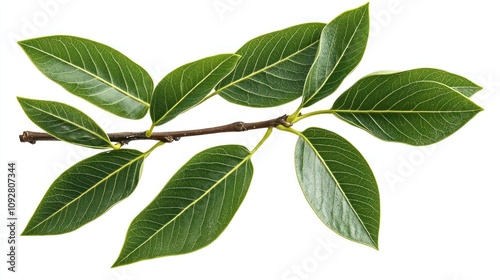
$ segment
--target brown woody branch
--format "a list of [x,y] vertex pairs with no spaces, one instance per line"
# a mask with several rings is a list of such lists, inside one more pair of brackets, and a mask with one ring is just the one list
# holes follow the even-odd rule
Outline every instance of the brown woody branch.
[[[291,126],[291,123],[287,122],[287,114],[280,117],[264,121],[247,123],[243,122],[236,122],[220,126],[199,129],[167,132],[155,132],[149,137],[146,136],[146,132],[129,132],[109,133],[108,136],[112,142],[118,142],[123,144],[127,144],[131,141],[138,140],[152,140],[166,142],[170,142],[177,141],[184,137],[204,135],[227,132],[240,132],[244,131],[279,126],[277,125]],[[38,141],[58,141],[60,140],[47,133],[27,131],[24,131],[23,134],[19,135],[20,141],[34,144]]]

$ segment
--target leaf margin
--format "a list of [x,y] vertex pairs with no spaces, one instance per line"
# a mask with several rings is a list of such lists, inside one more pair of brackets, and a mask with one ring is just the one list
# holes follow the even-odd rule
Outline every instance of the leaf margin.
[[[294,153],[295,155],[295,167],[297,179],[306,200],[313,211],[325,226],[340,236],[356,243],[368,246],[378,251],[378,240],[380,228],[380,194],[377,183],[372,170],[363,155],[347,140],[338,134],[322,128],[314,127],[310,127],[301,132],[289,128],[285,131],[289,131],[298,136]],[[315,130],[331,134],[350,146],[357,154],[369,172],[368,176],[372,177],[375,189],[373,190],[376,194],[376,203],[377,217],[376,232],[373,233],[369,231],[364,222],[359,215],[358,211],[353,206],[351,202],[347,197],[344,190],[342,188],[332,170],[330,170],[324,158],[305,135],[307,131],[311,131]],[[324,168],[333,180],[336,188],[340,190],[344,199],[348,202],[350,208],[355,214],[359,223],[362,225],[371,242],[371,243],[364,242],[356,239],[354,237],[348,236],[336,229],[321,217],[319,212],[312,203],[306,193],[300,177],[299,175],[297,157],[296,153],[301,141],[307,144],[321,162]]]
[[[49,134],[58,139],[65,142],[89,148],[104,149],[109,148],[118,149],[121,145],[114,145],[111,141],[106,133],[92,118],[76,108],[64,103],[53,101],[31,99],[17,96],[17,99],[26,115],[30,120]],[[88,134],[95,135],[99,139],[108,144],[99,146],[95,145],[87,145],[84,143],[76,142],[61,136],[47,129],[40,125],[41,122],[28,114],[26,105],[44,114],[52,116],[68,123],[83,130],[88,132]],[[55,115],[56,113],[45,111],[39,107],[35,107],[35,103],[43,103],[43,106],[49,106],[51,105],[60,107],[70,111],[70,114],[80,114],[79,119],[85,118],[88,123],[94,127],[97,131],[92,131],[88,128],[85,127],[59,115]]]
[[[364,55],[369,37],[369,30],[370,24],[369,1],[367,3],[356,8],[344,12],[335,18],[325,26],[322,32],[316,56],[307,76],[304,86],[300,108],[308,107],[314,104],[332,94],[341,84],[346,77],[357,67]],[[314,72],[324,72],[321,66],[317,66],[321,61],[327,59],[322,56],[322,52],[321,50],[323,46],[322,41],[324,41],[327,33],[332,31],[327,28],[337,28],[338,23],[346,18],[359,12],[363,14],[361,16],[354,31],[351,35],[349,42],[343,51],[341,56],[335,64],[334,69],[327,69],[329,73],[323,80],[314,82]],[[338,66],[344,59],[344,55],[351,45],[352,39],[357,35],[359,27],[363,24],[360,35],[363,42],[362,49],[353,65],[350,65],[347,73],[341,77],[339,81],[325,93],[323,93],[325,86],[329,83],[331,78],[336,72]],[[310,92],[311,83],[319,84],[319,87]],[[325,56],[330,57],[330,51]],[[364,31],[367,34],[363,34]]]
[[[92,104],[108,112],[121,117],[135,120],[144,117],[149,109],[149,104],[151,99],[154,86],[153,80],[146,70],[138,64],[122,53],[114,48],[102,43],[86,38],[70,35],[51,35],[21,40],[17,42],[34,65],[43,75],[64,88],[68,92],[83,99]],[[124,61],[126,65],[131,65],[136,68],[142,78],[142,82],[147,100],[143,100],[140,96],[141,92],[136,93],[138,97],[126,91],[119,86],[115,85],[112,81],[108,81],[103,77],[97,73],[93,73],[82,67],[64,59],[39,47],[35,47],[33,43],[41,44],[39,42],[45,40],[60,41],[66,47],[62,40],[71,40],[76,41],[84,46],[90,55],[89,45],[91,45],[97,50],[99,55],[106,65],[106,70],[110,76],[109,78],[112,80],[111,73],[107,65],[109,61],[104,61],[103,54],[99,51],[105,51],[112,55],[117,55],[119,59]],[[85,94],[77,93],[74,89],[70,89],[67,81],[56,80],[49,71],[40,66],[38,62],[35,62],[33,57],[30,51],[38,52],[75,69],[95,79],[120,93],[122,95],[127,97],[144,106],[141,113],[132,116],[124,112],[129,113],[129,108],[121,108],[121,111],[111,107],[107,108],[100,104],[98,104],[103,102],[88,96]],[[118,65],[124,79],[127,79],[123,74],[122,66]],[[115,63],[119,64],[114,57],[113,58]],[[92,56],[92,63],[96,66]],[[134,84],[139,84],[134,79]],[[78,53],[81,60],[81,55],[78,51]]]
[[[334,102],[330,110],[338,118],[350,124],[367,132],[375,137],[384,141],[403,143],[416,146],[420,146],[433,144],[443,140],[455,133],[483,109],[469,98],[476,92],[483,88],[463,77],[443,70],[432,68],[415,68],[415,69],[396,71],[378,71],[364,76],[356,82],[339,96]],[[361,114],[365,113],[370,114],[370,110],[351,109],[347,110],[339,109],[343,104],[338,105],[341,101],[346,102],[347,96],[350,92],[363,83],[370,83],[379,78],[388,78],[377,86],[381,86],[391,79],[396,80],[402,80],[398,76],[406,75],[415,76],[418,71],[423,71],[428,73],[427,77],[434,76],[434,80],[419,80],[408,82],[405,86],[414,85],[420,83],[426,83],[433,84],[440,88],[449,90],[449,93],[456,93],[456,98],[460,99],[476,109],[462,112],[474,112],[474,114],[454,130],[448,134],[434,140],[426,142],[420,142],[414,139],[410,141],[397,140],[379,136],[373,131],[357,123],[342,115],[351,114]],[[469,83],[469,90],[465,91],[460,87],[453,86],[450,81],[445,81],[440,78],[435,80],[435,75],[447,75],[456,82],[457,80],[464,83]],[[404,115],[404,113],[415,114],[421,114],[416,111],[406,111],[396,110],[392,111],[388,110],[374,110],[373,112],[381,114],[399,114]],[[377,104],[381,103],[387,96],[382,96]],[[437,114],[441,112],[437,111],[429,111],[426,113],[432,113]],[[373,98],[366,95],[362,103],[368,98]],[[391,94],[400,90],[400,88],[390,93]],[[351,106],[354,106],[353,101],[351,99]],[[379,122],[376,122],[377,126],[380,126]]]
[[[118,203],[130,196],[137,186],[141,176],[145,158],[150,152],[143,153],[133,149],[120,149],[118,150],[104,151],[81,161],[73,165],[56,178],[44,195],[33,214],[26,225],[21,235],[24,236],[33,236],[56,235],[64,234],[72,232],[82,227],[100,217],[103,215]],[[88,221],[73,226],[68,230],[66,229],[70,226],[66,226],[64,230],[56,230],[56,232],[40,232],[30,233],[34,230],[50,219],[57,216],[62,211],[74,203],[80,203],[76,200],[81,198],[85,195],[99,187],[106,181],[103,179],[109,179],[120,174],[124,170],[134,165],[135,164],[139,165],[135,182],[133,182],[129,193],[125,193],[125,195],[113,203],[106,209]],[[93,160],[112,153],[136,153],[135,158],[99,180],[76,197],[62,207],[44,219],[40,222],[36,222],[36,226],[32,226],[37,215],[39,216],[40,211],[43,210],[47,203],[48,197],[52,196],[51,192],[54,192],[58,185],[59,181],[63,181],[65,176],[74,176],[70,173],[79,169],[83,164],[84,166]]]
[[[251,160],[254,150],[251,153],[246,147],[239,145],[220,145],[203,150],[192,157],[174,173],[156,197],[136,216],[130,224],[120,253],[113,265],[112,268],[152,259],[175,255],[187,254],[201,249],[209,245],[220,237],[220,236],[227,227],[237,211],[243,200],[250,185],[253,174],[253,165]],[[161,255],[156,255],[145,258],[141,258],[130,261],[125,261],[133,253],[145,244],[150,241],[152,237],[162,232],[171,222],[175,222],[175,218],[179,217],[188,209],[196,206],[195,204],[206,196],[228,178],[241,168],[247,166],[250,173],[246,188],[243,192],[243,196],[239,205],[236,206],[236,210],[232,214],[232,216],[229,221],[208,243],[189,251],[174,253],[164,253]],[[131,230],[140,217],[155,204],[157,199],[161,198],[163,192],[168,192],[168,188],[171,181],[176,180],[178,176],[181,176],[186,166],[188,166],[204,153],[217,149],[225,148],[226,147],[231,147],[240,149],[246,153],[246,156],[235,166],[227,173],[209,188],[205,191],[203,195],[196,199],[192,202],[172,219],[155,231],[153,235],[149,237],[136,248],[129,252],[125,252],[125,246],[129,238]]]
[[[151,132],[154,127],[162,125],[200,104],[206,100],[206,95],[223,79],[233,71],[241,56],[237,54],[231,54],[220,54],[207,57],[182,65],[178,67],[166,75],[154,88],[151,101],[150,114],[151,120],[153,122],[149,131]],[[166,79],[174,79],[177,77],[171,77],[179,72],[206,62],[207,60],[219,58],[225,56],[227,57],[222,61],[213,69],[200,81],[196,83],[195,87],[191,88],[170,108],[158,118],[154,117],[156,104],[159,97],[159,91],[165,82],[172,81]],[[223,76],[214,83],[212,88],[206,92],[202,98],[199,98],[198,102],[189,108],[177,113],[173,112],[174,116],[167,120],[168,115],[178,107],[180,103],[181,103],[200,86],[216,71],[226,64],[233,64],[231,71],[220,75]],[[166,95],[173,93],[162,92],[160,97],[166,97]],[[183,90],[183,84],[179,87]]]
[[[259,102],[255,103],[245,103],[237,100],[228,93],[224,93],[224,91],[229,89],[234,86],[238,86],[239,83],[244,83],[255,76],[262,74],[276,66],[288,62],[292,58],[300,54],[313,47],[317,48],[319,41],[319,36],[322,30],[318,30],[317,40],[303,48],[287,56],[286,59],[281,59],[270,64],[260,69],[242,77],[226,82],[229,76],[223,80],[217,85],[215,94],[219,94],[224,99],[232,103],[244,106],[258,108],[262,108],[273,107],[285,104],[302,96],[302,90],[298,91],[292,99],[271,104]],[[278,34],[279,33],[287,32],[295,28],[300,28],[308,26],[311,28],[319,28],[323,29],[326,23],[310,22],[287,27],[282,29],[266,33],[251,39],[248,41],[236,51],[236,54],[241,54],[242,58],[236,67],[235,71],[239,70],[239,64],[245,62],[246,58],[241,52],[246,50],[253,43],[265,37]]]

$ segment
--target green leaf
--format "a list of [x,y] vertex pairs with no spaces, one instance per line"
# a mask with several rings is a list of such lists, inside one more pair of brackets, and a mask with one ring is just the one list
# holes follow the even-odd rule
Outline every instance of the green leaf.
[[155,88],[152,101],[150,114],[154,127],[165,123],[173,119],[180,114],[199,104],[207,94],[225,77],[233,70],[240,56],[232,54],[222,54],[205,58],[182,66],[173,71],[163,78]]
[[326,97],[335,91],[348,74],[355,68],[362,59],[367,43],[369,31],[369,5],[365,4],[359,8],[345,12],[326,25],[322,32],[318,50],[313,64],[307,76],[304,87],[302,103],[303,107],[307,107]]
[[63,141],[78,145],[94,148],[114,148],[107,134],[101,129],[97,123],[84,113],[75,108],[65,104],[57,102],[29,99],[18,97],[19,102],[27,116],[38,126],[51,135]]
[[271,107],[287,103],[301,97],[305,79],[313,61],[317,48],[321,31],[325,25],[321,23],[308,23],[287,28],[260,36],[249,41],[236,52],[241,58],[233,72],[216,87],[217,91],[224,99],[237,104],[253,107]]
[[378,249],[378,236],[380,220],[380,205],[378,188],[372,172],[367,162],[355,147],[342,137],[330,131],[318,128],[309,128],[301,134],[297,142],[295,152],[295,165],[299,183],[306,198],[312,208],[321,220],[331,229],[346,238]]
[[250,159],[250,153],[244,146],[228,145],[211,148],[197,154],[190,160],[173,176],[160,193],[131,223],[121,252],[113,267],[119,266],[143,260],[164,256],[181,254],[191,252],[201,248],[214,241],[226,227],[242,202],[247,191],[253,174],[253,169]]
[[480,88],[463,78],[439,70],[429,69],[415,69],[407,71],[384,74],[376,73],[362,78],[338,98],[332,107],[338,117],[366,131],[383,140],[407,143],[413,145],[428,145],[439,141],[447,137],[459,129],[482,109],[467,98]]
[[145,70],[124,55],[114,49],[102,44],[86,39],[70,36],[50,36],[21,41],[19,43],[30,59],[43,74],[63,87],[71,93],[88,101],[103,109],[119,116],[131,119],[141,119],[147,112],[153,89],[153,81]]
[[22,235],[49,235],[66,233],[72,231],[97,218],[117,203],[130,195],[138,184],[145,154],[135,150],[122,149],[101,153],[79,162],[68,169],[55,180],[43,198],[24,231]]

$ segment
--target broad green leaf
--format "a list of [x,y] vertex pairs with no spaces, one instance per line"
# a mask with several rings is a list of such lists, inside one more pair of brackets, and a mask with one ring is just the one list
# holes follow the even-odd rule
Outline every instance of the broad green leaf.
[[[416,69],[410,70],[403,72],[408,72],[407,75],[415,75],[418,79],[422,80],[431,81],[444,84],[459,92],[468,97],[474,96],[473,95],[482,89],[482,87],[461,76],[442,70],[438,69],[430,68],[420,68]],[[381,71],[379,72],[373,73],[367,76],[380,75],[384,75],[397,74],[403,71]]]
[[61,174],[52,184],[39,205],[22,234],[27,235],[49,235],[66,233],[72,231],[97,218],[117,203],[130,195],[138,184],[145,154],[135,150],[122,149],[101,153],[79,162]]
[[315,59],[305,81],[302,103],[303,107],[307,107],[326,97],[335,91],[348,74],[355,68],[362,59],[367,43],[369,31],[369,5],[366,4],[356,9],[345,12],[326,25],[321,34],[318,51]]
[[173,119],[180,114],[199,104],[207,94],[226,76],[233,70],[240,55],[228,54],[222,54],[205,58],[182,66],[176,69],[163,78],[155,88],[152,101],[150,114],[154,127],[165,123]]
[[361,79],[339,97],[332,107],[338,117],[354,125],[367,131],[377,137],[387,141],[401,142],[413,145],[427,145],[440,141],[458,130],[482,109],[467,98],[480,88],[461,77],[438,70],[428,69],[415,69],[407,71],[385,74],[372,74]]
[[209,244],[217,238],[227,226],[242,202],[247,191],[253,174],[253,169],[250,159],[250,153],[244,146],[228,145],[211,148],[197,154],[190,160],[173,176],[160,193],[131,223],[121,252],[113,267],[119,266],[147,259],[170,255],[174,255],[192,252]]
[[301,134],[296,145],[295,154],[295,163],[298,180],[304,194],[311,207],[322,221],[331,229],[346,238],[378,249],[378,236],[380,220],[380,204],[377,183],[367,162],[355,147],[342,137],[330,131],[318,128],[309,128]]
[[241,58],[232,74],[225,78],[216,88],[219,93],[224,99],[237,104],[253,107],[271,107],[287,103],[301,97],[305,79],[313,61],[317,48],[321,31],[325,25],[321,23],[308,23],[287,28],[260,36],[249,41],[236,52]]
[[98,124],[85,114],[77,109],[68,105],[62,103],[56,102],[30,99],[18,97],[19,102],[27,116],[38,126],[51,135],[63,141],[78,145],[94,148],[114,148],[107,134],[100,128]]
[[30,59],[43,74],[63,87],[71,93],[88,101],[103,109],[119,116],[131,119],[141,119],[147,112],[153,89],[153,81],[145,70],[118,51],[108,46],[86,39],[70,36],[50,36],[20,41],[19,43]]

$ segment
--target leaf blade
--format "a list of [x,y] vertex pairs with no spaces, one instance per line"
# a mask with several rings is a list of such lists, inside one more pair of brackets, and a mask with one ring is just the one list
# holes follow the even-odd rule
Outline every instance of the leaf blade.
[[305,81],[302,103],[303,107],[307,107],[328,96],[336,90],[347,75],[358,65],[362,58],[367,44],[369,29],[369,4],[367,3],[361,7],[345,12],[326,25],[322,32],[317,54]]
[[299,183],[308,202],[323,223],[343,237],[374,248],[378,249],[378,236],[380,220],[380,202],[377,184],[369,165],[356,148],[346,140],[333,132],[318,128],[311,127],[301,133],[296,145],[295,154],[295,163],[297,176]]
[[170,180],[159,194],[131,223],[122,250],[113,267],[124,265],[150,258],[187,253],[201,248],[212,242],[220,235],[232,218],[242,201],[249,186],[253,171],[249,151],[242,146],[229,145],[211,148],[201,152],[188,161]]
[[66,233],[75,230],[100,216],[117,203],[130,195],[138,183],[145,154],[135,150],[122,149],[101,153],[79,162],[61,174],[52,184],[40,203],[21,235],[49,235]]
[[74,144],[92,148],[114,148],[107,134],[100,128],[98,124],[85,114],[77,109],[68,105],[62,103],[50,101],[37,100],[18,97],[18,100],[26,115],[38,126],[51,135],[61,140]]
[[60,85],[68,91],[107,111],[124,118],[137,119],[142,118],[148,110],[153,88],[153,81],[144,69],[116,50],[108,46],[87,39],[71,36],[63,36],[57,35],[20,41],[19,44],[38,69],[47,77]]
[[287,103],[301,96],[304,82],[308,71],[314,59],[321,31],[325,24],[321,23],[307,23],[262,35],[251,40],[242,46],[236,53],[242,56],[233,73],[224,79],[216,88],[220,96],[230,102],[251,107],[271,107]]
[[[464,90],[463,83],[456,84],[457,79],[453,76],[448,80],[444,71],[429,69],[414,69],[412,70],[382,74],[376,73],[365,77],[361,79],[339,97],[332,106],[336,116],[349,123],[362,129],[383,140],[406,143],[412,145],[426,145],[438,142],[452,134],[464,125],[482,109],[466,97],[476,91],[481,87]],[[462,89],[461,93],[453,88]]]
[[[418,75],[419,79],[431,81],[444,84],[453,89],[459,92],[465,96],[470,98],[477,92],[483,88],[462,76],[439,69],[431,68],[416,68],[418,69],[408,70],[410,74],[414,75]],[[386,75],[395,74],[407,71],[381,71],[379,72],[375,72],[367,76],[378,75]]]
[[203,99],[219,82],[231,72],[239,59],[239,55],[229,54],[222,54],[201,59],[182,66],[176,69],[163,78],[159,83],[155,89],[153,95],[150,114],[153,122],[153,126],[161,125],[167,122],[200,103]]

